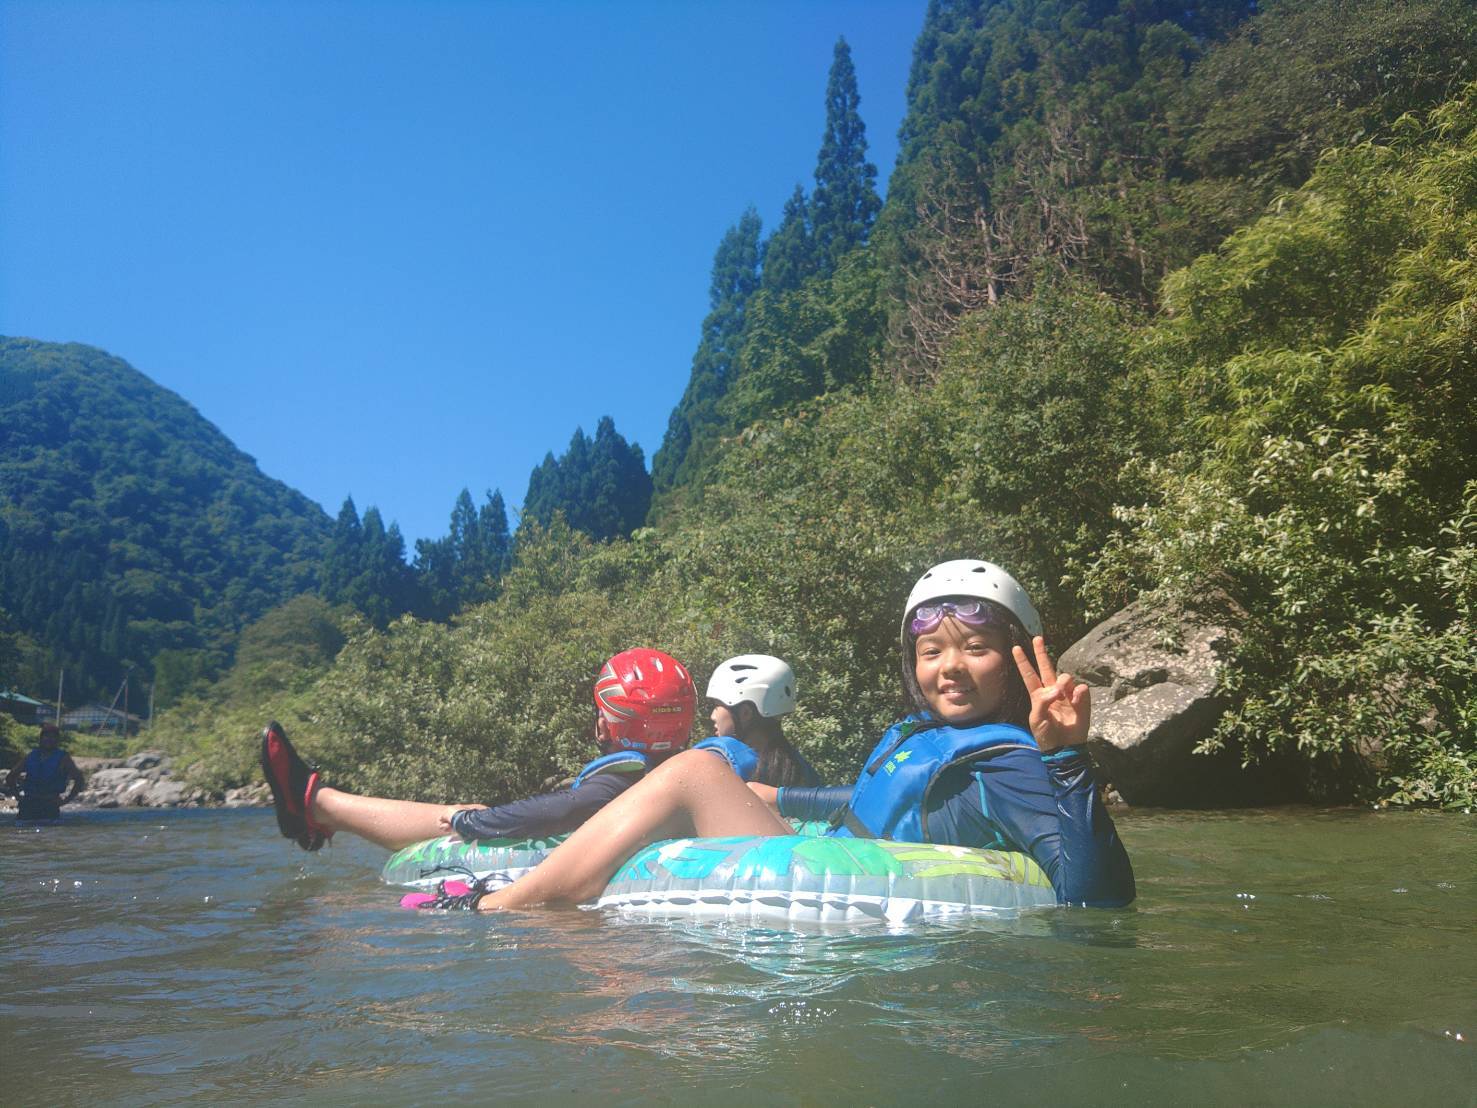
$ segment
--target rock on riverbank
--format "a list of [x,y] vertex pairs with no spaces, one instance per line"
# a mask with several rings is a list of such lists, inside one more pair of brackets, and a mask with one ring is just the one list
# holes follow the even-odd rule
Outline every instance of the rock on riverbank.
[[1167,621],[1137,602],[1098,625],[1061,655],[1058,666],[1088,684],[1092,699],[1092,722],[1088,745],[1103,781],[1110,784],[1117,799],[1132,805],[1203,808],[1284,803],[1302,799],[1293,767],[1276,761],[1245,768],[1235,752],[1197,753],[1197,749],[1211,737],[1227,706],[1218,686],[1232,633],[1225,627],[1184,612]]
[[160,751],[145,751],[120,759],[76,757],[75,761],[85,777],[85,788],[69,807],[97,808],[144,807],[155,808],[260,806],[271,803],[270,793],[265,784],[229,790],[222,797],[189,785],[175,775],[172,758]]

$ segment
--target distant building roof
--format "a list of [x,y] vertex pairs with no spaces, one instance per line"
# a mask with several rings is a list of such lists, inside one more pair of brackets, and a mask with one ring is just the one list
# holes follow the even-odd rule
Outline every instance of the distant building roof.
[[32,698],[11,690],[0,690],[0,700],[4,700],[21,705],[32,707],[45,707],[44,702]]
[[62,727],[75,729],[104,724],[116,727],[126,723],[134,726],[143,722],[142,717],[99,705],[87,705],[62,714]]

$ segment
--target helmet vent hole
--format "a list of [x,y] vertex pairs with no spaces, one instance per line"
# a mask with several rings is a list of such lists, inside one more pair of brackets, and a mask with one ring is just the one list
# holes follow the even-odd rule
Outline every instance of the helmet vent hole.
[[654,658],[653,663],[659,673],[664,670],[664,666],[662,662],[659,658]]

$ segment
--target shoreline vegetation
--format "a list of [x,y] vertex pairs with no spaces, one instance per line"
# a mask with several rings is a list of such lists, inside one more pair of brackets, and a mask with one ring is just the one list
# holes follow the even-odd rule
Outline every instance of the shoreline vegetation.
[[[878,201],[848,51],[837,44],[813,191],[800,188],[768,237],[751,209],[722,238],[693,372],[635,507],[603,492],[645,457],[606,423],[534,472],[526,512],[509,535],[502,496],[457,501],[446,539],[406,555],[397,528],[348,501],[336,522],[310,512],[179,411],[176,428],[145,417],[139,397],[170,396],[124,363],[83,347],[0,340],[0,414],[19,431],[0,453],[0,670],[33,693],[54,684],[58,661],[152,678],[160,711],[146,742],[169,752],[190,786],[216,796],[257,783],[255,734],[275,716],[337,785],[375,795],[495,802],[530,793],[589,755],[587,684],[602,658],[634,644],[659,645],[702,674],[723,657],[757,649],[786,657],[802,680],[802,705],[785,732],[831,781],[850,780],[869,742],[898,716],[895,602],[924,565],[978,555],[1008,567],[1033,594],[1053,641],[1094,686],[1094,755],[1128,804],[1362,803],[1470,810],[1477,802],[1477,103],[1477,9],[1456,0],[1328,0],[1116,6],[954,0],[932,4],[917,42],[899,162]],[[129,394],[138,414],[94,442],[85,416]],[[199,453],[183,469],[153,460],[186,429]]]

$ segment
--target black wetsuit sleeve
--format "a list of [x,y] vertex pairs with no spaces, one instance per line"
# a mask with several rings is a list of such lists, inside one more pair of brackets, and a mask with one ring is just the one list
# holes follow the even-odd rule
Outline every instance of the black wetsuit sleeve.
[[971,774],[980,784],[979,800],[988,818],[1001,828],[1007,839],[1032,856],[1051,879],[1060,903],[1085,906],[1112,907],[1126,905],[1135,898],[1135,884],[1131,864],[1110,815],[1099,800],[1091,762],[1082,748],[1067,748],[1044,758],[1033,750],[1014,751],[973,764]]
[[813,787],[786,787],[779,790],[777,801],[781,817],[804,820],[825,820],[849,800],[853,790],[852,786],[822,786]]
[[465,840],[543,838],[572,831],[640,778],[640,774],[606,772],[596,774],[586,779],[578,789],[566,788],[484,809],[459,811],[452,819],[453,830]]

